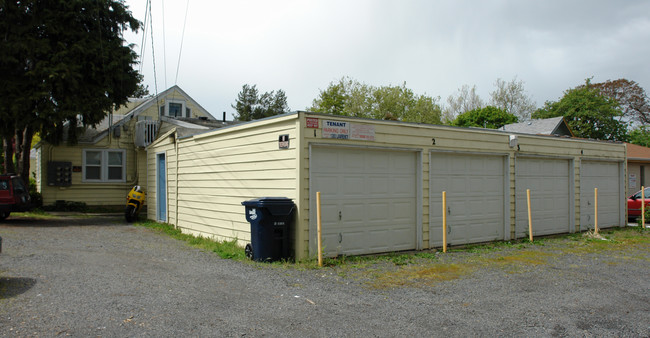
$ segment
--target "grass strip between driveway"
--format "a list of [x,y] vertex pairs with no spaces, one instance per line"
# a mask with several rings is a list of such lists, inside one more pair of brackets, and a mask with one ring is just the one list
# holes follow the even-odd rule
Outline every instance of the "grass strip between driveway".
[[242,247],[238,246],[237,240],[221,241],[184,233],[170,225],[151,221],[145,221],[135,224],[164,233],[173,238],[187,242],[191,246],[216,253],[221,258],[232,259],[264,267],[304,270],[321,269],[343,278],[350,278],[361,281],[370,287],[378,289],[400,287],[433,286],[441,282],[460,278],[481,269],[496,269],[509,274],[525,273],[537,267],[550,264],[561,255],[583,256],[588,255],[606,255],[611,264],[619,264],[613,261],[636,259],[650,261],[650,230],[637,227],[613,228],[601,230],[599,237],[590,232],[560,235],[538,238],[531,242],[527,239],[478,244],[452,248],[445,254],[435,249],[415,252],[360,256],[343,256],[324,259],[324,268],[319,268],[315,258],[298,261],[282,261],[269,264],[253,262],[246,258]]

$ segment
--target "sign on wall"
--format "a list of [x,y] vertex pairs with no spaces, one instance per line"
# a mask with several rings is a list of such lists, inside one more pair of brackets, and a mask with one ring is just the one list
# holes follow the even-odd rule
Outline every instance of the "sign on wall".
[[279,135],[279,149],[288,149],[289,147],[289,135],[287,134],[282,134],[284,135]]
[[636,174],[632,173],[630,174],[629,175],[629,187],[632,188],[636,188],[637,182],[637,178]]
[[322,138],[345,139],[356,140],[371,141],[375,140],[375,125],[355,124],[349,122],[324,120],[322,130]]
[[319,128],[319,119],[317,118],[311,118],[307,117],[306,120],[306,127],[309,128]]
[[350,122],[323,120],[322,136],[323,138],[344,139],[349,139],[350,131]]

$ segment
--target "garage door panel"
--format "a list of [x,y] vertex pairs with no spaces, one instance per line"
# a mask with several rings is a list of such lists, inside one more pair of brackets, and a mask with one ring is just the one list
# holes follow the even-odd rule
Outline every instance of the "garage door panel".
[[621,176],[620,164],[616,162],[594,161],[582,161],[580,171],[580,197],[581,201],[580,206],[580,226],[581,230],[585,230],[589,228],[593,228],[595,223],[594,196],[594,188],[598,188],[598,204],[599,208],[598,215],[599,227],[610,227],[619,225],[623,211],[621,209],[622,197],[620,185]]
[[[311,163],[322,162],[322,158],[327,158],[337,163],[337,167],[325,166],[321,167],[311,166],[310,175],[312,201],[315,201],[315,191],[331,190],[333,198],[327,200],[330,205],[328,218],[333,220],[327,227],[323,226],[323,237],[329,238],[325,250],[326,255],[332,256],[342,254],[352,255],[411,249],[416,249],[416,196],[416,153],[412,152],[365,150],[342,148],[323,148],[313,147]],[[311,235],[310,250],[315,253],[315,236]],[[336,183],[320,177],[338,176]],[[315,222],[311,221],[311,230],[315,234]],[[321,187],[323,183],[335,185],[332,187]],[[312,202],[312,211],[316,204]]]
[[447,221],[449,226],[448,243],[453,244],[461,244],[504,239],[504,209],[505,197],[504,192],[505,176],[504,157],[492,155],[431,153],[430,188],[430,246],[438,246],[442,245],[442,200],[441,195],[442,191],[447,191]]
[[516,187],[515,191],[516,197],[516,236],[519,238],[527,236],[528,230],[528,206],[526,188],[531,190],[531,203],[533,230],[533,236],[570,232],[571,228],[571,211],[570,207],[572,198],[570,180],[570,161],[565,159],[543,158],[516,158]]

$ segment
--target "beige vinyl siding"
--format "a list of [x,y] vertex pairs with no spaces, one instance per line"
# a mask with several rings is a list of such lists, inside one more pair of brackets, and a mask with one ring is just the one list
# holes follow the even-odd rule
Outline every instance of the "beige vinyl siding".
[[[60,145],[55,147],[48,144],[42,145],[41,174],[41,187],[44,205],[52,205],[58,200],[82,202],[90,206],[115,206],[124,204],[126,195],[133,185],[137,183],[140,176],[139,165],[136,166],[135,149],[132,144],[132,129],[122,130],[121,138],[110,137],[110,144],[108,136],[96,144],[80,144],[73,146]],[[72,166],[83,167],[83,150],[106,150],[108,149],[125,150],[125,182],[83,182],[82,172],[73,172],[71,186],[67,187],[47,186],[47,167],[49,161],[56,161],[71,162]]]
[[[157,220],[157,162],[157,155],[161,153],[165,154],[165,159],[167,183],[166,191],[167,197],[167,222],[174,225],[176,221],[175,206],[175,200],[171,202],[171,197],[176,195],[176,183],[175,179],[176,167],[175,143],[168,136],[173,134],[176,130],[172,130],[166,134],[164,134],[153,144],[146,149],[147,167],[146,165],[147,178],[146,182],[148,187],[146,196],[147,214],[147,219]],[[172,191],[174,195],[170,195]],[[171,207],[173,204],[174,208]]]
[[[178,226],[182,231],[223,240],[238,239],[242,245],[250,241],[250,224],[245,220],[244,209],[240,202],[253,198],[281,196],[296,199],[296,155],[296,130],[295,116],[257,122],[258,127],[248,128],[244,125],[218,130],[188,138],[178,139],[179,158],[178,167],[178,220],[176,224],[175,211],[176,192],[175,187],[175,157],[172,146],[166,146],[162,140],[148,148],[149,178],[150,185],[155,185],[155,154],[163,150],[167,151],[168,183],[168,205],[169,222]],[[290,134],[290,149],[278,149],[278,137],[282,134]],[[154,203],[156,197],[152,197],[148,218],[155,218]],[[153,196],[156,189],[152,186],[151,191]]]

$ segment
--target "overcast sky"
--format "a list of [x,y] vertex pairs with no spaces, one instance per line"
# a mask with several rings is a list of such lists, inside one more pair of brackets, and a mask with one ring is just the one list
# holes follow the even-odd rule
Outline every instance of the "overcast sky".
[[[198,0],[178,0],[152,0],[154,52],[158,92],[177,84],[218,119],[225,110],[230,118],[235,109],[231,107],[244,84],[256,85],[260,92],[282,89],[286,92],[291,110],[305,110],[328,84],[345,76],[373,86],[405,84],[417,94],[440,96],[442,104],[463,85],[476,85],[480,96],[487,102],[497,77],[508,81],[516,77],[524,82],[527,91],[539,107],[547,100],[558,100],[565,90],[581,84],[591,76],[595,82],[624,78],[638,82],[646,91],[650,92],[650,1],[603,1],[599,0],[563,1],[434,1],[426,0],[364,1],[360,0],[230,1]],[[142,60],[142,72],[151,93],[155,94],[151,34],[149,30]],[[125,0],[135,18],[144,22],[146,0]],[[136,52],[140,53],[143,35],[141,30],[137,35],[129,32],[124,35],[128,42],[136,44]],[[182,51],[181,40],[186,9],[188,9]]]

